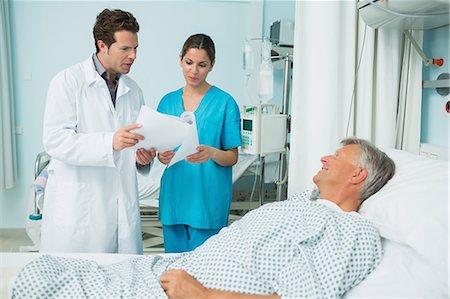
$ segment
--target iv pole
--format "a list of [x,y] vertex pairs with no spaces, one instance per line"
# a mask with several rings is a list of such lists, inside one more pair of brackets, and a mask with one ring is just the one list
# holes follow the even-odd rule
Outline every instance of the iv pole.
[[[281,55],[271,56],[271,60],[272,59],[284,60],[283,86],[283,90],[282,105],[281,114],[288,115],[286,126],[287,127],[286,134],[290,134],[290,117],[288,113],[289,109],[290,82],[291,70],[291,64],[293,60],[292,54]],[[286,137],[285,151],[280,153],[279,162],[278,181],[274,183],[276,184],[276,201],[281,201],[283,188],[287,181],[287,176],[286,153],[289,148],[289,144]],[[259,172],[260,183],[259,198],[259,206],[264,205],[264,172],[265,160],[264,156],[258,154],[258,161],[260,169]]]
[[[291,65],[293,58],[291,54],[285,54],[287,55],[276,56],[272,58],[279,58],[280,60],[284,60],[283,88],[283,93],[282,114],[288,115],[286,126],[287,126],[286,134],[290,134],[290,115],[288,114],[289,110],[290,81],[291,71]],[[281,153],[280,152],[279,163],[278,182],[276,182],[276,186],[277,192],[276,197],[276,201],[280,201],[282,198],[283,185],[285,185],[287,181],[287,173],[285,174],[287,166],[287,160],[286,155],[289,148],[289,143],[286,138],[285,151]]]
[[[288,114],[289,108],[290,85],[291,69],[291,64],[293,61],[293,55],[289,53],[278,55],[270,56],[271,61],[278,60],[284,60],[283,86],[283,90],[282,105],[281,114],[287,115],[286,129],[286,134],[290,134],[290,115]],[[274,183],[276,183],[276,201],[280,201],[282,198],[283,185],[285,185],[287,181],[287,161],[286,154],[289,147],[289,143],[286,137],[286,142],[284,151],[280,153],[279,162],[278,181]],[[264,175],[265,157],[259,154],[258,156],[259,174],[260,185],[259,186],[259,206],[264,205]],[[253,40],[260,40],[259,38],[257,39],[250,39]],[[263,113],[260,110],[259,113]]]

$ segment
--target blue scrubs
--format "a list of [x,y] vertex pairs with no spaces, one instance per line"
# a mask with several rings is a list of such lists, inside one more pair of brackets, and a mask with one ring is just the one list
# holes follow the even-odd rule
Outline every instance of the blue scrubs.
[[[184,225],[197,229],[204,229],[216,231],[228,224],[229,209],[232,197],[232,166],[223,167],[217,164],[212,160],[199,164],[192,164],[186,161],[181,161],[166,169],[161,181],[159,212],[160,221],[164,226]],[[239,108],[232,96],[213,85],[203,98],[195,112],[199,140],[200,144],[214,147],[223,150],[235,148],[241,145],[240,123],[240,115]],[[179,116],[185,111],[182,99],[182,89],[179,89],[164,96],[158,105],[158,111],[170,115]]]

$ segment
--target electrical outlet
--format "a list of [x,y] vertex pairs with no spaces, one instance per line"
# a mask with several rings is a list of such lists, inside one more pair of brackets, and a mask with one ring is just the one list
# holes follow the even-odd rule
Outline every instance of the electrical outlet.
[[448,153],[449,149],[444,147],[437,146],[425,143],[421,143],[420,147],[420,151],[419,154],[426,157],[437,160],[448,160]]
[[32,73],[30,72],[26,72],[25,74],[24,72],[23,79],[25,81],[32,81]]
[[19,125],[18,124],[15,128],[15,134],[18,135],[22,135],[23,133],[23,127]]

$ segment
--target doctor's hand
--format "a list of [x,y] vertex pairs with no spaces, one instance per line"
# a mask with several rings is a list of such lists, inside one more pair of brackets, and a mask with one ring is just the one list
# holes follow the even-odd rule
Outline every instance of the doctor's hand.
[[114,133],[113,138],[113,150],[119,151],[125,148],[131,147],[137,144],[139,140],[143,140],[144,136],[129,131],[131,131],[141,127],[141,125],[139,124],[132,124],[119,129]]
[[168,165],[175,154],[176,153],[171,150],[163,152],[158,152],[158,158],[160,162],[166,165]]
[[200,299],[207,298],[208,294],[210,290],[206,288],[199,282],[193,277],[185,271],[177,269],[178,270],[170,270],[162,274],[160,278],[160,283],[166,294],[170,299]]
[[156,157],[156,152],[154,148],[149,149],[151,150],[146,150],[143,148],[139,148],[136,152],[136,162],[142,166],[150,164],[154,159],[155,155]]
[[196,164],[202,163],[206,162],[211,159],[214,159],[217,154],[218,149],[217,149],[213,147],[203,145],[199,145],[196,150],[199,152],[190,155],[186,157],[186,160],[191,163]]

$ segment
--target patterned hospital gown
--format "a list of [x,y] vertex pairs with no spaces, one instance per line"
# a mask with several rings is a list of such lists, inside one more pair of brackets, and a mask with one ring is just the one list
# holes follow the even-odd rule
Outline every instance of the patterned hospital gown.
[[91,261],[58,257],[44,256],[30,263],[19,274],[13,286],[13,298],[167,298],[159,283],[160,274],[169,269],[185,269],[207,287],[250,294],[277,294],[282,298],[339,298],[368,275],[378,264],[382,255],[380,240],[376,228],[358,214],[342,212],[338,207],[329,201],[322,200],[310,201],[310,193],[305,192],[294,196],[285,201],[267,204],[246,214],[242,219],[223,229],[193,252],[165,257],[157,256],[144,256],[108,266],[100,266]]

